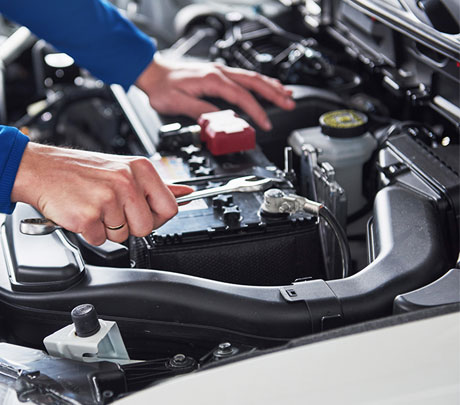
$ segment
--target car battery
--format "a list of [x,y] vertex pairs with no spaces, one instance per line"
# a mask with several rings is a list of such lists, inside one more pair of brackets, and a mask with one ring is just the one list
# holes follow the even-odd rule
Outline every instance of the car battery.
[[[260,212],[264,191],[226,194],[194,201],[179,208],[179,214],[147,237],[130,239],[130,256],[134,267],[169,271],[236,284],[255,285],[285,285],[301,278],[324,278],[324,268],[317,220],[308,214],[268,217]],[[273,178],[276,187],[288,193],[296,192],[291,183],[285,179],[283,173],[272,165],[258,148],[251,151],[215,157],[209,152],[191,145],[181,148],[181,153],[159,157],[153,162],[163,179],[193,186],[197,190],[223,185],[233,178],[250,175]]]

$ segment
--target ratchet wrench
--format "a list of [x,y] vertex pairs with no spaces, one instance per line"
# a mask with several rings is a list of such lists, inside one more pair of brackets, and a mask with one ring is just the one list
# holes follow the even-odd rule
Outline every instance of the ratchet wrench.
[[[243,176],[245,177],[236,178],[229,181],[224,185],[217,187],[196,191],[184,196],[176,198],[176,202],[179,204],[184,203],[203,198],[216,196],[222,194],[226,194],[236,192],[249,192],[264,191],[272,185],[273,180],[269,178],[258,179],[254,176]],[[20,232],[27,235],[47,235],[59,229],[63,229],[63,228],[47,218],[29,218],[21,220],[20,225]]]
[[46,218],[29,218],[21,220],[20,225],[20,232],[27,235],[46,235],[50,234],[59,229],[64,229],[52,221]]

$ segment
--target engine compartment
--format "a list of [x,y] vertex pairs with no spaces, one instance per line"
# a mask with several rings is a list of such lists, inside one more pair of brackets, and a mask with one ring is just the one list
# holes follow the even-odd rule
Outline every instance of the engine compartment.
[[[256,149],[215,157],[196,136],[196,124],[183,117],[163,117],[151,109],[144,94],[134,86],[126,93],[119,85],[106,86],[66,58],[57,63],[52,60],[63,56],[47,44],[17,30],[5,41],[17,41],[19,52],[4,60],[4,123],[14,124],[35,141],[110,153],[142,155],[150,158],[165,182],[191,185],[198,190],[219,186],[244,175],[271,179],[271,187],[324,204],[347,234],[346,243],[352,255],[348,271],[343,271],[343,255],[331,222],[299,209],[273,216],[264,212],[265,190],[205,198],[181,207],[178,215],[146,238],[131,238],[124,244],[107,242],[99,248],[89,245],[81,236],[62,231],[41,237],[20,234],[19,221],[40,214],[22,203],[1,225],[0,274],[0,301],[4,342],[35,349],[43,349],[43,339],[70,323],[70,310],[83,303],[93,304],[102,320],[116,321],[130,358],[146,362],[120,365],[109,389],[115,393],[102,400],[102,404],[174,375],[190,372],[226,359],[288,344],[292,339],[400,313],[458,302],[455,281],[459,271],[460,182],[459,110],[458,41],[434,48],[427,38],[396,29],[397,12],[393,21],[382,15],[379,3],[372,11],[353,1],[324,2],[274,8],[261,6],[254,15],[185,6],[175,18],[180,39],[163,51],[166,57],[216,61],[270,75],[291,86],[297,109],[287,112],[262,102],[274,126],[268,133],[258,128],[240,111],[235,111],[256,129]],[[342,134],[351,128],[353,135],[328,136],[325,130]],[[234,108],[220,101],[211,100],[224,110]],[[410,292],[425,288],[422,299]]]

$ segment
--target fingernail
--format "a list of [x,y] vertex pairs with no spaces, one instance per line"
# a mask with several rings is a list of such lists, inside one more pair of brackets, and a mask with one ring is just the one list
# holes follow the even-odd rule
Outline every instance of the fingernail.
[[262,128],[266,131],[268,131],[272,130],[273,127],[272,126],[271,122],[268,120],[266,120],[263,124]]

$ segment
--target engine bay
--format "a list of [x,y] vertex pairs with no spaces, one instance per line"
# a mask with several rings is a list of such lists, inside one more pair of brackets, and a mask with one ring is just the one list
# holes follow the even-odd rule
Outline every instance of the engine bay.
[[[1,336],[5,359],[30,350],[36,353],[55,344],[54,357],[41,357],[21,368],[49,370],[48,377],[67,369],[79,390],[60,386],[61,393],[83,403],[109,403],[122,396],[171,377],[255,354],[260,350],[285,348],[292,339],[434,306],[459,305],[460,168],[459,42],[420,23],[428,33],[415,35],[397,11],[391,18],[383,11],[392,9],[388,2],[378,1],[372,10],[360,1],[323,1],[260,6],[254,13],[220,11],[192,4],[181,9],[174,20],[179,39],[162,50],[163,57],[217,62],[275,77],[292,90],[296,108],[288,112],[261,101],[274,127],[264,132],[242,112],[219,100],[210,100],[230,116],[216,115],[197,123],[183,117],[162,116],[151,108],[144,93],[133,86],[127,93],[119,85],[105,85],[64,55],[26,30],[3,21],[5,36],[0,48],[2,57],[1,122],[16,126],[36,142],[117,154],[149,157],[165,183],[190,185],[198,192],[223,187],[235,179],[267,180],[266,187],[242,192],[223,192],[182,205],[177,216],[145,238],[132,237],[120,244],[109,241],[95,248],[80,235],[61,230],[35,237],[21,232],[21,220],[42,216],[32,207],[19,203],[14,213],[1,219],[0,280]],[[71,310],[85,303],[93,306],[124,348],[103,354],[80,352],[58,332],[72,323]],[[51,383],[38,379],[35,384],[35,396]],[[93,374],[96,389],[80,379]],[[223,142],[243,134],[241,144]],[[105,394],[93,402],[94,390]]]

